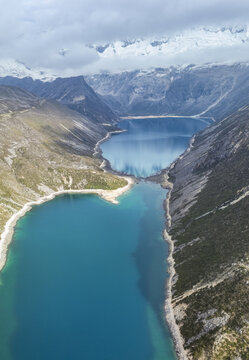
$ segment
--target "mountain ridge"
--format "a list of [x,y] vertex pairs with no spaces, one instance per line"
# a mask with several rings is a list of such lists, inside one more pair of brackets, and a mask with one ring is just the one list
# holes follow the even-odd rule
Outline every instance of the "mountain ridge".
[[122,116],[151,115],[160,115],[203,116],[210,117],[218,120],[228,115],[242,106],[247,104],[249,100],[248,92],[249,88],[249,67],[247,63],[230,65],[213,65],[199,66],[191,65],[183,67],[157,68],[150,70],[139,70],[114,74],[106,73],[89,76],[85,79],[95,91],[117,114]]
[[34,80],[30,77],[22,78],[10,77],[0,78],[0,84],[5,85],[9,85],[18,87],[28,91],[37,96],[44,98],[53,99],[63,104],[87,117],[96,123],[106,123],[114,126],[117,121],[117,117],[105,103],[97,96],[93,90],[85,81],[83,76],[67,78],[57,78],[52,81],[48,81]]
[[248,271],[249,267],[248,222],[247,218],[249,203],[248,179],[249,115],[248,104],[226,118],[212,125],[194,137],[191,147],[184,155],[178,158],[167,174],[164,184],[167,185],[168,180],[173,183],[169,198],[169,212],[171,223],[168,231],[174,243],[173,259],[176,273],[173,278],[172,293],[172,302],[175,318],[183,338],[187,359],[212,359],[216,360],[233,359],[247,359],[249,355],[248,298]]
[[121,56],[124,57],[132,56],[161,55],[174,56],[183,52],[189,49],[193,50],[195,48],[210,48],[230,46],[241,44],[243,44],[249,41],[248,25],[242,25],[240,26],[204,27],[192,28],[170,35],[148,37],[125,40],[117,40],[109,43],[97,44],[92,44],[87,46],[95,49],[101,57],[105,58]]

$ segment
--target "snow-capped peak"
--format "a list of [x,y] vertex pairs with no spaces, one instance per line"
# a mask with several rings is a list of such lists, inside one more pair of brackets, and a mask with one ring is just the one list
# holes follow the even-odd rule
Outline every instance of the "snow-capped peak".
[[121,57],[159,55],[166,55],[170,56],[185,52],[189,50],[197,49],[201,49],[227,47],[244,44],[249,42],[249,26],[235,26],[233,27],[221,27],[203,28],[186,30],[173,36],[168,36],[145,38],[121,41],[117,41],[107,44],[97,44],[91,46],[96,50],[100,57],[104,58],[117,57]]
[[10,76],[14,76],[20,78],[27,77],[31,77],[34,79],[39,79],[43,81],[50,81],[56,78],[56,76],[46,73],[46,72],[33,69],[31,69],[24,64],[17,61],[13,59],[0,59],[0,77]]

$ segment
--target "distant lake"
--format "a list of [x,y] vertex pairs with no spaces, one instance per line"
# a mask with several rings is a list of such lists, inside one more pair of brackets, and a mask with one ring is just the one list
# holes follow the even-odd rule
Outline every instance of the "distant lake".
[[[0,360],[176,360],[172,339],[165,321],[164,306],[167,275],[167,245],[162,236],[165,223],[163,204],[167,192],[158,185],[142,181],[121,197],[119,205],[114,205],[105,201],[94,195],[67,195],[58,197],[51,201],[35,207],[18,221],[9,253],[7,265],[0,274]],[[102,146],[104,156],[108,158],[115,169],[141,176],[151,175],[167,165],[186,149],[191,135],[206,126],[204,122],[188,119],[149,119],[124,121],[119,125],[128,132],[114,136]]]
[[127,130],[126,132],[112,136],[110,140],[102,143],[101,147],[104,157],[110,161],[112,168],[117,171],[141,177],[146,177],[155,174],[173,162],[179,155],[185,151],[193,134],[205,128],[210,123],[206,120],[202,120],[189,118],[153,118],[151,119],[140,119],[124,120],[119,123],[120,129]]

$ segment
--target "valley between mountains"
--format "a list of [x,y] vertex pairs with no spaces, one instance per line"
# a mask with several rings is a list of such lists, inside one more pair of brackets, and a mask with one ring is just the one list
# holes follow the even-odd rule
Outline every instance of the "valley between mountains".
[[181,335],[181,342],[184,352],[178,354],[180,359],[245,360],[249,358],[249,313],[248,309],[249,287],[249,228],[248,222],[249,200],[249,73],[247,64],[236,64],[229,66],[219,66],[158,69],[148,72],[141,71],[88,76],[85,81],[83,77],[59,79],[48,82],[26,78],[5,77],[0,79],[0,188],[0,232],[2,233],[7,220],[25,204],[56,191],[74,189],[116,189],[128,185],[125,179],[104,171],[101,166],[102,160],[93,156],[96,144],[111,131],[117,129],[119,116],[148,115],[174,115],[203,116],[213,120],[213,124],[195,136],[189,149],[155,179],[168,189],[167,231],[172,240],[172,254],[175,273],[171,291],[175,320]]

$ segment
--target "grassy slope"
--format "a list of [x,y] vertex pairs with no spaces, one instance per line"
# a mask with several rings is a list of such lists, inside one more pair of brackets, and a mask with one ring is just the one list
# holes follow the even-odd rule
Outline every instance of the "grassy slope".
[[16,210],[20,209],[26,202],[37,199],[47,194],[51,191],[66,189],[99,188],[106,189],[115,189],[126,184],[125,180],[104,172],[100,168],[100,160],[92,157],[93,149],[96,142],[104,136],[106,132],[102,129],[91,124],[80,115],[60,105],[42,100],[32,103],[32,107],[27,104],[20,110],[4,112],[4,106],[0,115],[0,234],[6,222]]

